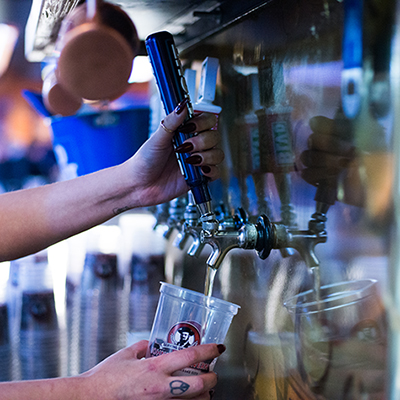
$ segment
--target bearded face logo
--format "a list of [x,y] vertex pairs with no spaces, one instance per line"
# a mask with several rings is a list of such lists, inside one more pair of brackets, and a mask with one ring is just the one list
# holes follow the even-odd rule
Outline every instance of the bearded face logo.
[[182,322],[173,326],[170,330],[168,336],[168,342],[176,345],[182,348],[186,348],[200,344],[200,335],[199,330],[193,323],[187,322]]

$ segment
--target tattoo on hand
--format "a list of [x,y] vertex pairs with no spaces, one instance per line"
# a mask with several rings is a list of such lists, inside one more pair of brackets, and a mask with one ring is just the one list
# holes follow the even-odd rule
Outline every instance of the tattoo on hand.
[[189,389],[190,385],[180,380],[175,380],[171,382],[170,383],[170,393],[173,395],[181,395],[184,393]]

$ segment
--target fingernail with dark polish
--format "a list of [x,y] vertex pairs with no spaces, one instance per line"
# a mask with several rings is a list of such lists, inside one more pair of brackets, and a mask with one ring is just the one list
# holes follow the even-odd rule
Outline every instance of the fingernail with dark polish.
[[192,155],[194,156],[190,156],[184,160],[188,164],[198,164],[202,161],[202,157],[198,155]]
[[222,344],[218,344],[217,347],[220,354],[221,354],[226,350],[226,346]]
[[201,167],[202,173],[203,171],[206,175],[207,174],[211,172],[211,168],[208,166],[203,166]]
[[188,153],[192,151],[194,147],[192,143],[188,142],[185,142],[179,146],[175,149],[175,152],[180,153]]
[[182,113],[185,108],[187,104],[188,100],[186,97],[185,99],[180,102],[175,109],[175,113],[178,115]]
[[179,127],[179,132],[187,134],[192,133],[194,133],[196,130],[196,124],[192,122],[189,122]]
[[215,389],[211,389],[209,392],[210,398],[210,400],[212,400],[214,396],[215,391],[213,390]]

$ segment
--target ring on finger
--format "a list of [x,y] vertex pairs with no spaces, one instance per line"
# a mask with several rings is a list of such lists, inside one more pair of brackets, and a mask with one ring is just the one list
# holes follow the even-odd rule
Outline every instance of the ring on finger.
[[163,129],[168,133],[170,134],[175,133],[175,130],[172,130],[165,126],[164,121],[165,120],[161,120],[160,124]]

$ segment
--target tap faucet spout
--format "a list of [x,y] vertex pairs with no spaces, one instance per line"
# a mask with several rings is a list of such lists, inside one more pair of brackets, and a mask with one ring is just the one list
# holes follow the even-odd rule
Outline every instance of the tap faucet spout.
[[256,248],[258,233],[254,224],[246,224],[238,230],[231,229],[229,230],[202,230],[201,235],[201,243],[208,244],[212,247],[212,252],[207,260],[207,265],[212,268],[218,269],[227,253],[231,250],[235,248],[253,249]]
[[319,266],[319,261],[315,252],[315,246],[320,243],[325,243],[327,240],[327,233],[325,227],[325,223],[327,219],[325,213],[320,210],[313,214],[309,224],[308,230],[299,230],[288,227],[282,224],[274,224],[276,240],[274,244],[275,248],[283,248],[288,247],[297,250],[302,257],[308,267],[312,269]]
[[323,243],[327,241],[327,237],[326,232],[319,233],[315,233],[308,230],[300,231],[302,230],[294,231],[290,231],[290,229],[287,233],[287,246],[293,248],[299,252],[306,264],[310,269],[315,268],[319,266],[319,261],[316,255],[315,250],[315,246],[319,243]]

